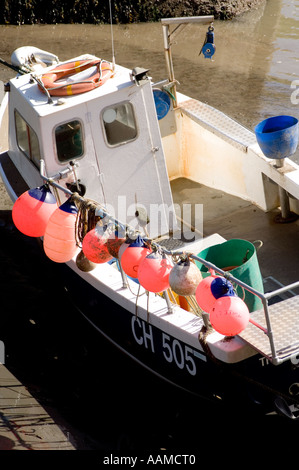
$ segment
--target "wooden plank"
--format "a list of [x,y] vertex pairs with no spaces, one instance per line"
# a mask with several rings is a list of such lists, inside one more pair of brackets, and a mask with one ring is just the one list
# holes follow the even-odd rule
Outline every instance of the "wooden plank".
[[69,440],[62,430],[45,410],[31,395],[26,388],[7,369],[3,364],[0,364],[0,450],[75,450],[75,448]]

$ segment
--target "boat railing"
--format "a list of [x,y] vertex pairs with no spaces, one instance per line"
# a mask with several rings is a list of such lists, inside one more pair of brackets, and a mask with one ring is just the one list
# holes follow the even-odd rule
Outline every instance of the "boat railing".
[[[275,296],[298,287],[299,287],[299,281],[293,283],[275,290],[271,292],[265,293],[260,292],[237,278],[227,271],[224,271],[212,263],[192,253],[187,253],[187,251],[180,251],[176,250],[172,251],[160,246],[156,241],[149,240],[153,245],[157,245],[166,255],[178,256],[187,254],[192,259],[201,263],[207,268],[223,276],[224,278],[246,290],[252,294],[260,298],[263,305],[265,320],[266,324],[266,328],[251,318],[250,321],[253,325],[263,331],[264,334],[268,336],[271,352],[271,361],[276,365],[290,358],[288,357],[281,358],[278,354],[275,345],[269,309],[268,300]],[[45,173],[45,162],[41,158],[40,163],[40,174],[44,181],[60,190],[64,192],[67,197],[75,196],[75,193],[59,184],[56,180],[59,176],[47,177]],[[130,229],[136,233],[136,229],[132,228],[118,220],[106,212],[105,208],[99,203],[99,210],[105,218],[119,226]],[[123,287],[127,287],[129,285],[121,268],[121,272],[123,280]],[[165,299],[167,303],[169,312],[173,311],[170,305],[169,299],[166,294]],[[84,197],[77,194],[76,197],[83,201],[85,200]]]
[[293,289],[299,287],[299,280],[293,283],[275,290],[267,293],[263,293],[258,291],[232,275],[227,272],[222,270],[215,265],[201,258],[196,255],[190,255],[190,257],[206,266],[208,268],[216,272],[227,279],[231,282],[236,284],[253,294],[260,298],[263,305],[265,320],[266,324],[266,328],[261,325],[255,321],[251,317],[250,321],[254,326],[262,330],[268,337],[270,345],[271,353],[271,360],[275,365],[279,364],[291,358],[288,356],[282,358],[278,355],[275,344],[269,309],[268,301],[275,296],[279,295],[285,292]]

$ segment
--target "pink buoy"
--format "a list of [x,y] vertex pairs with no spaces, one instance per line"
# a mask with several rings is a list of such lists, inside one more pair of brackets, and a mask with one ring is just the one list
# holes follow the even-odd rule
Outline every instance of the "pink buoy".
[[84,254],[90,261],[94,263],[101,264],[106,262],[112,259],[112,255],[108,252],[107,243],[108,234],[104,232],[106,232],[106,226],[97,225],[94,229],[90,230],[85,236],[82,243],[82,250]]
[[169,276],[170,272],[173,267],[173,263],[165,256],[162,256],[158,253],[154,252],[147,255],[139,265],[138,274],[138,280],[141,286],[145,288],[147,291],[156,293],[166,291],[169,287]]
[[44,185],[40,187],[28,190],[19,197],[14,204],[12,211],[12,218],[15,225],[19,231],[28,236],[33,237],[40,237],[44,235],[47,224],[52,213],[58,208],[56,200],[47,185]]
[[47,224],[44,236],[44,250],[46,254],[51,260],[59,263],[63,263],[71,260],[78,250],[75,234],[75,228],[77,213],[77,208],[69,199],[53,212]]
[[214,280],[218,277],[213,274],[209,275],[211,276],[208,276],[201,281],[198,285],[195,292],[196,300],[199,306],[204,312],[209,313],[210,313],[216,301],[216,299],[213,294],[211,290],[211,285]]
[[226,336],[233,336],[237,335],[243,331],[246,327],[250,319],[250,316],[248,308],[244,301],[240,298],[236,296],[225,296],[218,298],[215,302],[211,312],[210,313],[210,320],[211,324],[216,331]]
[[132,242],[123,252],[120,260],[123,271],[129,276],[133,278],[138,278],[138,273],[139,265],[143,260],[151,251],[151,250],[140,236],[138,236],[135,241]]

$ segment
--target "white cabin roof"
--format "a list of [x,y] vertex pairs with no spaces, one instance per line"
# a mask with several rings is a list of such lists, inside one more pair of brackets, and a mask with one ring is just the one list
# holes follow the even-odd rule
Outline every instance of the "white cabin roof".
[[[60,105],[63,105],[64,109],[93,100],[97,97],[111,94],[118,91],[123,88],[129,87],[133,85],[130,75],[131,71],[123,66],[116,65],[114,75],[101,86],[87,93],[83,93],[69,96],[57,97],[56,96],[52,97],[52,103],[48,102],[47,95],[40,90],[36,81],[32,79],[31,75],[35,75],[30,73],[13,78],[10,83],[12,84],[35,111],[40,117],[45,116],[55,112],[61,110]],[[70,60],[70,61],[81,60],[88,56],[81,56]],[[43,74],[48,71],[56,67],[54,66],[43,69]],[[35,73],[38,78],[39,74]]]

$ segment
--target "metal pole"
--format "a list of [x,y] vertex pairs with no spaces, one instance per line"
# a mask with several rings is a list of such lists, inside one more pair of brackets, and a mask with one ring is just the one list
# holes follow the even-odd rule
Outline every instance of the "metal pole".
[[262,298],[262,300],[265,316],[266,323],[267,327],[267,331],[266,333],[268,337],[269,340],[273,363],[276,363],[277,359],[277,355],[274,340],[269,311],[267,299]]
[[170,89],[170,93],[174,96],[173,102],[173,106],[176,107],[177,106],[176,87],[175,83],[174,82],[174,73],[172,57],[170,45],[169,25],[167,23],[166,25],[162,24],[163,35],[164,45],[165,56],[167,69],[169,81],[172,85]]
[[280,186],[279,187],[279,198],[280,202],[281,214],[282,219],[286,219],[289,217],[290,213],[290,207],[288,195],[285,189]]
[[163,296],[166,302],[168,310],[168,313],[172,314],[173,312],[173,306],[169,298],[168,292],[166,291],[164,291],[163,294]]
[[[275,217],[275,221],[279,223],[293,222],[294,221],[298,219],[298,215],[294,213],[290,210],[290,205],[289,196],[286,190],[279,185],[278,186],[278,190],[281,213]],[[283,168],[285,163],[284,158],[280,158],[282,159],[276,159],[276,168]]]
[[[281,213],[280,217],[283,219],[287,219],[288,218],[290,214],[290,210],[289,199],[286,190],[279,185],[278,189],[279,195],[280,205],[281,209]],[[284,164],[284,159],[276,159],[276,167],[279,168],[283,168]]]
[[161,19],[162,28],[163,34],[164,47],[166,63],[168,74],[169,79],[171,86],[169,91],[173,96],[173,106],[177,107],[176,86],[171,49],[171,38],[175,34],[169,32],[169,25],[177,25],[176,32],[180,26],[184,26],[191,23],[206,24],[212,23],[214,19],[213,15],[208,16],[181,17],[175,18],[167,18]]

